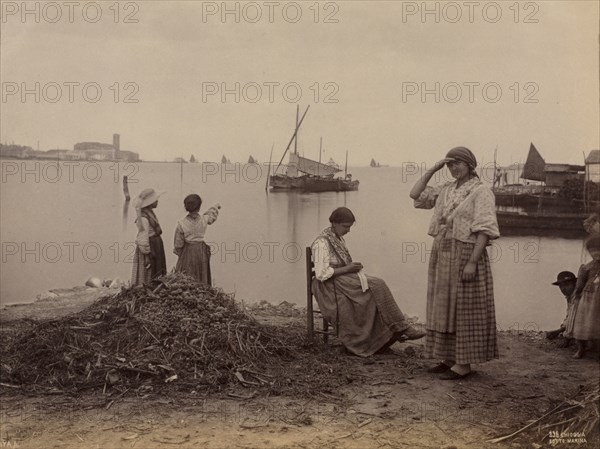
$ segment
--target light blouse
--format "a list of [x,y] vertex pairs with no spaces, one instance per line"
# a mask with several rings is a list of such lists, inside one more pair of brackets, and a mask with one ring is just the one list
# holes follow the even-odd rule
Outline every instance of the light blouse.
[[[315,278],[320,281],[323,282],[331,278],[334,273],[334,267],[340,267],[345,265],[345,262],[339,260],[335,253],[330,251],[329,244],[325,238],[321,237],[316,239],[311,248],[315,274]],[[362,270],[356,273],[359,278],[363,292],[368,289],[368,280],[365,272]],[[345,245],[344,238],[340,237],[341,242]]]
[[[418,198],[414,202],[415,208],[429,209],[434,208],[434,213],[427,233],[434,237],[446,228],[450,228],[450,237],[460,241],[474,243],[476,239],[476,234],[481,232],[485,234],[491,239],[499,238],[499,232],[495,208],[495,196],[490,189],[482,184],[474,187],[474,183],[480,183],[479,178],[473,178],[456,189],[456,181],[449,182],[435,187],[427,186]],[[465,197],[465,193],[469,188],[473,188],[471,194]],[[460,206],[454,206],[459,202]],[[464,201],[459,201],[464,197]]]
[[180,220],[179,220],[175,231],[174,244],[174,253],[180,255],[186,243],[196,243],[203,242],[208,225],[210,225],[215,222],[218,216],[218,208],[214,206],[208,209],[203,215],[195,214],[189,214]]
[[150,237],[155,237],[156,233],[152,227],[151,227],[148,219],[142,216],[141,218],[142,230],[139,230],[136,239],[136,244],[140,251],[144,254],[151,254],[150,245],[149,241]]
[[333,276],[334,272],[334,268],[330,265],[341,266],[345,264],[338,259],[336,255],[330,251],[329,244],[326,239],[321,237],[316,239],[311,246],[313,263],[314,263],[315,277],[320,281],[325,281]]

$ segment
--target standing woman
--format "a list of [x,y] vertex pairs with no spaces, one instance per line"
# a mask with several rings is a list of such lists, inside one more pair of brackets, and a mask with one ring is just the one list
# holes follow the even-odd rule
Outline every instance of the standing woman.
[[[492,273],[486,247],[489,240],[499,237],[495,208],[495,197],[491,190],[482,183],[475,171],[478,162],[472,152],[465,147],[456,147],[449,151],[446,156],[423,174],[411,190],[410,195],[416,208],[435,209],[428,232],[434,238],[428,272],[426,353],[429,357],[439,359],[440,363],[427,371],[442,374],[442,379],[451,380],[464,378],[471,373],[471,364],[484,362],[498,357]],[[437,187],[426,186],[434,173],[442,169],[446,165],[456,180]]]
[[575,311],[574,316],[571,336],[576,339],[578,348],[573,358],[582,358],[586,350],[587,341],[600,340],[600,233],[594,233],[589,236],[585,242],[586,249],[592,257],[591,261],[585,264],[580,267],[575,291],[576,301],[574,308]]
[[157,207],[160,194],[157,194],[153,189],[149,188],[143,190],[139,195],[136,201],[135,207],[137,214],[136,222],[138,229],[132,274],[131,285],[141,285],[166,274],[166,261],[163,242],[161,236],[162,230],[153,209]]
[[176,266],[176,272],[183,272],[193,277],[202,284],[211,285],[210,256],[211,255],[209,246],[204,241],[205,234],[208,226],[215,222],[218,216],[219,204],[209,208],[204,214],[200,215],[199,212],[202,202],[201,197],[196,194],[190,194],[184,200],[184,206],[188,214],[178,222],[175,233],[174,240],[174,253],[179,257]]

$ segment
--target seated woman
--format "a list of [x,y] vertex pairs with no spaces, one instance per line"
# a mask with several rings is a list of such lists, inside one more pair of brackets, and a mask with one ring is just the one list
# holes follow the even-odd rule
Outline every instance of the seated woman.
[[362,271],[362,264],[353,262],[344,241],[343,236],[348,233],[356,220],[349,208],[341,207],[334,210],[329,219],[331,226],[325,229],[316,239],[312,245],[312,250],[315,274],[312,285],[312,291],[319,305],[323,316],[331,323],[338,326],[339,337],[346,348],[356,355],[366,357],[386,348],[401,338],[412,340],[424,337],[425,332],[410,326],[394,299],[390,290],[382,279],[365,275]]

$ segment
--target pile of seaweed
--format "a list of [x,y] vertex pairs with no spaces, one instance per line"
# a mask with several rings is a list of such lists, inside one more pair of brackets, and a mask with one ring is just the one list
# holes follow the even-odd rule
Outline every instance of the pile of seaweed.
[[[79,313],[29,326],[9,338],[0,348],[0,379],[1,383],[24,387],[38,386],[73,391],[92,388],[136,388],[156,384],[177,388],[214,390],[233,385],[267,390],[280,394],[291,390],[304,395],[308,390],[321,388],[326,391],[346,382],[342,363],[335,366],[338,376],[333,375],[331,360],[320,350],[309,347],[305,340],[305,331],[300,321],[295,325],[279,327],[259,323],[244,312],[232,296],[219,289],[197,283],[194,279],[179,273],[172,273],[162,278],[158,287],[139,286],[123,289],[117,294],[102,298]],[[302,373],[298,375],[299,365]]]
[[515,437],[520,434],[528,439],[546,440],[550,446],[559,448],[578,447],[597,447],[600,442],[600,388],[595,380],[585,385],[580,385],[577,390],[572,396],[565,399],[542,416],[509,435],[490,440],[490,442],[495,443]]

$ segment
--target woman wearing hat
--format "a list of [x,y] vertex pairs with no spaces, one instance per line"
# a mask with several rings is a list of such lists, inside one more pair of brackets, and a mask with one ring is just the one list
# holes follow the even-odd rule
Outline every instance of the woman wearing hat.
[[382,279],[365,275],[362,271],[362,264],[353,261],[347,248],[343,236],[349,232],[355,221],[354,214],[347,208],[341,207],[334,210],[329,219],[331,226],[322,231],[312,244],[312,254],[315,272],[315,277],[312,282],[312,291],[325,318],[336,326],[339,338],[347,349],[356,355],[366,357],[386,348],[400,339],[420,339],[426,334],[422,331],[411,326],[399,308],[388,287]]
[[136,246],[132,274],[131,285],[140,285],[166,274],[166,261],[163,242],[161,236],[162,230],[153,209],[157,207],[160,194],[157,194],[153,189],[149,188],[142,191],[136,200],[135,206],[137,213],[136,223],[138,228],[138,234],[136,238]]
[[577,340],[578,347],[577,351],[574,355],[575,358],[582,358],[586,349],[587,341],[600,339],[600,234],[595,233],[591,235],[586,239],[585,246],[592,258],[590,262],[580,267],[577,278],[575,311],[573,325],[572,337]]
[[[477,164],[476,158],[468,148],[458,147],[449,151],[445,157],[424,173],[411,190],[410,195],[416,208],[435,209],[428,232],[434,238],[428,272],[427,312],[426,327],[426,352],[429,357],[439,359],[440,363],[428,371],[442,374],[443,379],[451,380],[464,378],[471,373],[471,364],[484,362],[498,357],[492,273],[486,248],[489,240],[499,237],[494,195],[490,189],[482,183],[475,171]],[[436,187],[427,186],[432,176],[446,165],[455,180]]]

